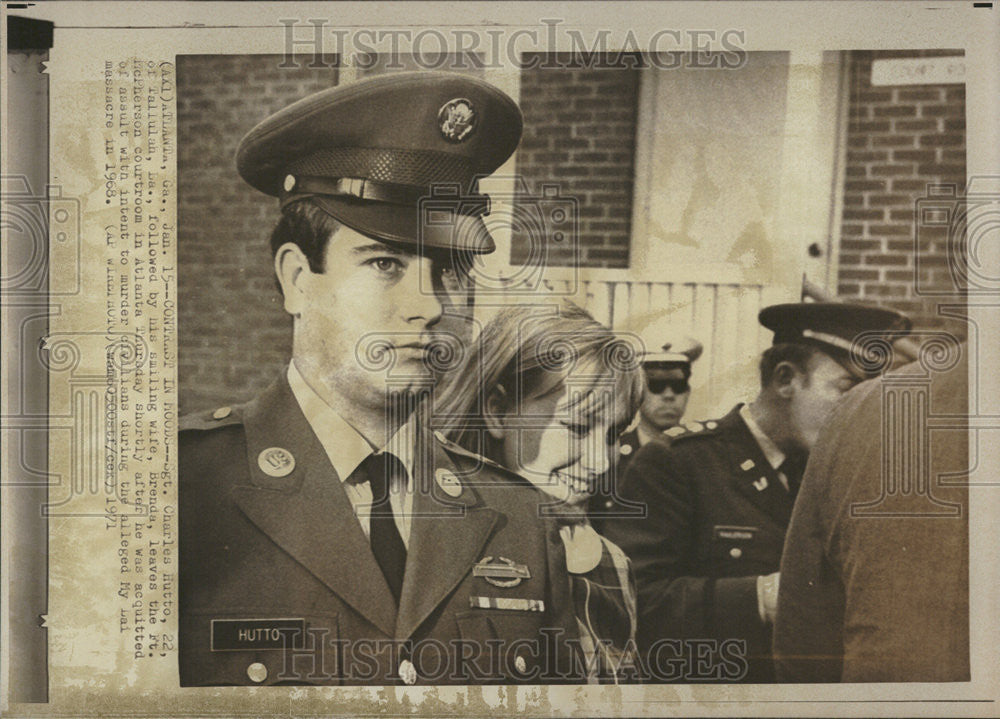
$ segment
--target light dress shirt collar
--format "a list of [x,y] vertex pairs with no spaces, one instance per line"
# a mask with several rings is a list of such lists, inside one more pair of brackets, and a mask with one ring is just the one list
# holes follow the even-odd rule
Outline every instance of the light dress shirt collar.
[[754,419],[747,404],[743,404],[739,410],[739,414],[761,449],[767,461],[777,473],[783,485],[788,489],[788,479],[779,469],[786,457],[783,451],[767,436]]
[[[365,459],[376,451],[356,429],[328,405],[308,384],[291,360],[287,372],[289,386],[307,421],[323,447],[343,485],[357,517],[366,536],[370,535],[369,511],[372,501],[371,487],[368,483],[352,484],[345,481]],[[396,456],[406,469],[406,477],[394,477],[390,487],[390,501],[396,523],[405,544],[407,545],[410,533],[413,483],[408,481],[413,472],[415,441],[415,428],[412,416],[378,452],[386,451]]]

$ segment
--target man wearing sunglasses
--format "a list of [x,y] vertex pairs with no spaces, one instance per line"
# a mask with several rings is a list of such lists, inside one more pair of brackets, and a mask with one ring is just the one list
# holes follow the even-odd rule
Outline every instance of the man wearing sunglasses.
[[636,452],[621,484],[621,500],[645,506],[643,518],[617,519],[604,524],[604,532],[632,558],[637,575],[639,652],[653,681],[774,682],[771,653],[771,631],[776,609],[782,547],[805,462],[822,426],[843,395],[865,377],[856,349],[858,339],[906,333],[910,322],[896,311],[833,303],[801,303],[771,306],[760,311],[760,323],[774,332],[773,344],[760,359],[761,389],[752,402],[738,405],[725,417],[679,430],[670,445],[650,441]]
[[618,458],[614,472],[590,501],[589,511],[592,522],[599,528],[606,519],[616,516],[630,516],[629,507],[620,505],[616,499],[629,463],[637,450],[650,441],[657,441],[669,445],[673,433],[679,428],[683,431],[680,421],[684,414],[690,394],[691,366],[703,353],[703,344],[689,336],[667,341],[658,350],[645,352],[642,357],[646,386],[646,390],[636,426],[620,436]]
[[637,449],[654,439],[668,443],[679,425],[690,397],[690,378],[693,364],[703,353],[703,344],[692,338],[686,337],[679,340],[666,342],[658,352],[651,352],[644,356],[643,363],[647,391],[640,409],[639,422],[635,430],[623,436],[620,443],[619,476],[623,478],[628,461]]

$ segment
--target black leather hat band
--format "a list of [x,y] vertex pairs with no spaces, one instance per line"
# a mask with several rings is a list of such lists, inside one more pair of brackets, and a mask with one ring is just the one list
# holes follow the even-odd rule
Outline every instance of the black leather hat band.
[[427,210],[441,209],[475,216],[488,214],[490,210],[490,198],[485,195],[462,195],[455,186],[454,192],[436,194],[426,188],[387,183],[361,178],[339,178],[299,176],[289,174],[286,178],[284,191],[281,196],[282,209],[293,201],[309,196],[319,195],[352,197],[368,201],[376,201],[416,207],[421,200],[427,200]]

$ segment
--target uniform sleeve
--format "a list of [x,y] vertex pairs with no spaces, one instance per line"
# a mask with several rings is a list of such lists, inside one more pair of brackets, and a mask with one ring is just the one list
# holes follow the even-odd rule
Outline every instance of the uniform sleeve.
[[689,638],[746,639],[750,654],[769,650],[770,638],[758,615],[755,576],[719,579],[698,576],[692,562],[696,554],[695,517],[695,488],[676,444],[669,448],[657,443],[648,443],[638,451],[629,466],[622,494],[627,499],[643,503],[647,509],[645,518],[615,520],[607,524],[608,537],[620,546],[632,561],[635,569],[638,600],[638,640],[640,651],[648,656],[659,640]]

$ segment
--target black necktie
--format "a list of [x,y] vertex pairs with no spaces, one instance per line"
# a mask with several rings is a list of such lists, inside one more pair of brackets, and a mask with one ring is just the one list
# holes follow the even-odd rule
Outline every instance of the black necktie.
[[391,591],[398,605],[402,587],[406,558],[406,549],[396,525],[390,501],[390,481],[392,476],[405,476],[405,467],[395,455],[385,452],[369,455],[355,471],[349,480],[359,483],[370,482],[373,500],[370,517],[370,542],[372,551],[385,577]]
[[788,489],[790,494],[795,497],[799,490],[807,459],[805,456],[788,456],[779,466],[778,470],[784,474],[788,482]]

